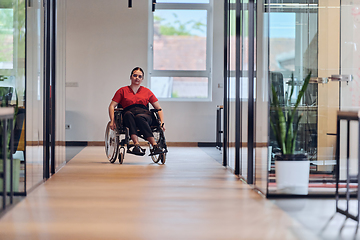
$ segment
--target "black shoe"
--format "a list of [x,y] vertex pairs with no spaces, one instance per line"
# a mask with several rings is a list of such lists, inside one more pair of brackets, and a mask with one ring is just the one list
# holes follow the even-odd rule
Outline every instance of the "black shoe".
[[157,145],[153,146],[153,147],[150,151],[149,157],[150,156],[151,156],[163,153],[164,152],[162,148]]
[[127,152],[128,153],[136,155],[143,156],[145,155],[145,151],[147,150],[141,148],[140,145],[135,145],[132,150],[128,149]]

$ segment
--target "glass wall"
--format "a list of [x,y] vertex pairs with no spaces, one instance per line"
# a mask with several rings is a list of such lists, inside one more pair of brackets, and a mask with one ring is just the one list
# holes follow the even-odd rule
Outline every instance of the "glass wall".
[[[59,170],[66,163],[65,148],[65,44],[66,36],[65,32],[66,28],[65,19],[66,10],[65,1],[57,1],[56,10],[56,16],[54,24],[56,27],[56,54],[52,55],[54,58],[54,66],[51,71],[54,71],[54,76],[56,80],[50,89],[55,89],[54,93],[46,96],[55,96],[55,109],[50,104],[52,98],[46,99],[44,92],[44,21],[44,9],[42,0],[34,0],[28,2],[27,11],[27,57],[26,62],[27,66],[26,95],[26,130],[26,190],[29,191],[43,181],[44,177],[44,161],[49,162],[53,169],[48,169],[50,174]],[[47,106],[51,109],[46,113],[54,114],[54,120],[50,125],[54,134],[54,154],[46,158],[44,154],[44,120],[45,119],[44,101],[48,100]],[[47,83],[50,83],[50,79],[46,79]]]
[[[336,133],[337,110],[358,110],[360,105],[357,88],[358,84],[357,69],[357,44],[359,5],[353,1],[295,0],[282,1],[270,0],[266,12],[269,18],[268,32],[269,40],[269,71],[272,100],[270,107],[270,122],[271,126],[269,146],[271,150],[268,187],[268,196],[288,195],[333,196],[335,192],[335,168],[336,136],[340,137],[341,147],[340,176],[342,181],[346,169],[345,162],[346,136],[342,135],[343,128]],[[292,133],[293,152],[285,147],[289,144],[279,140],[278,129],[275,125],[279,123],[280,112],[284,114],[287,131],[283,138],[287,139]],[[285,148],[286,152],[304,155],[307,161],[290,161],[292,165],[282,168],[286,161],[280,161]],[[352,168],[349,172],[358,174],[352,170],[357,169],[357,146],[351,152]],[[299,174],[301,166],[294,167],[295,162],[306,164],[304,173]],[[357,136],[351,134],[351,146],[355,146]],[[345,185],[340,183],[340,192],[345,191]],[[297,170],[292,174],[293,169]]]
[[[333,196],[335,191],[335,155],[336,131],[336,116],[339,109],[358,110],[360,105],[358,100],[357,65],[358,60],[356,44],[359,5],[353,1],[299,0],[277,0],[261,1],[228,1],[227,28],[227,76],[226,80],[227,92],[226,96],[227,128],[226,151],[224,163],[242,178],[269,197],[283,195],[310,195]],[[283,186],[283,172],[296,177],[293,186]],[[298,158],[291,158],[292,166],[282,167],[287,153]],[[302,166],[293,166],[293,162],[303,162]],[[347,81],[347,76],[355,76],[352,81]],[[341,162],[340,172],[346,170]],[[354,150],[351,156],[356,156],[358,152]],[[304,169],[304,173],[298,174],[300,169]],[[287,131],[280,132],[283,127]],[[256,5],[256,10],[251,8]]]

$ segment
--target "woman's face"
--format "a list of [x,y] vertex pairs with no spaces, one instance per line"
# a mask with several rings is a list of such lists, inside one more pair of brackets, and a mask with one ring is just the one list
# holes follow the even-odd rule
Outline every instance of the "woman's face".
[[135,70],[131,76],[131,84],[134,85],[140,85],[142,82],[144,77],[141,71],[139,70]]

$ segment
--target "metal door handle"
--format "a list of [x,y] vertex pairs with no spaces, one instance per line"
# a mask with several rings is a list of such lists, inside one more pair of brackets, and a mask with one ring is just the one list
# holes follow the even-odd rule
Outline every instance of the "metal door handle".
[[345,81],[349,82],[353,80],[353,76],[351,75],[330,75],[332,76],[327,78],[333,81]]

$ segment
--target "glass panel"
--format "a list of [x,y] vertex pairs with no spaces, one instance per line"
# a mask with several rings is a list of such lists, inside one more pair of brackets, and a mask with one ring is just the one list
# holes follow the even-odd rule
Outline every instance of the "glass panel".
[[[354,79],[350,82],[341,82],[340,109],[346,111],[360,111],[360,70],[359,66],[360,62],[360,52],[359,48],[360,44],[360,2],[349,0],[342,0],[341,5],[341,75],[351,75]],[[352,121],[350,124],[350,158],[349,156],[350,172],[350,176],[357,176],[358,172],[358,148],[359,144],[358,139],[358,125],[356,121]],[[346,144],[341,144],[340,149],[340,180],[346,180]],[[347,126],[346,121],[343,121],[340,131],[340,139],[341,143],[347,143],[346,134]],[[356,210],[358,209],[350,207],[352,208],[349,210]],[[346,210],[346,205],[341,207]],[[357,213],[351,213],[355,215]]]
[[[17,143],[16,149],[14,148],[15,153],[13,157],[14,159],[14,167],[15,165],[14,173],[16,176],[14,179],[14,192],[24,192],[24,157],[23,153],[24,149],[24,138],[23,138],[25,130],[23,125],[25,117],[25,15],[25,1],[18,1],[17,3],[13,2],[14,17],[13,34],[13,66],[12,73],[10,79],[12,81],[12,85],[15,86],[15,90],[14,94],[18,101],[18,111],[15,117],[14,146],[17,139]],[[13,104],[16,105],[16,101],[12,100]]]
[[[239,86],[241,107],[240,118],[240,154],[240,173],[243,178],[247,181],[248,169],[248,108],[248,104],[249,80],[248,76],[249,62],[249,53],[247,49],[249,48],[249,27],[249,10],[243,10],[241,13],[242,24],[241,33],[241,47],[245,51],[240,51],[241,65],[240,64],[241,74],[240,82]],[[248,3],[242,3],[242,9],[247,9]]]
[[227,99],[228,97],[228,130],[229,128],[228,136],[227,157],[228,165],[231,169],[235,170],[235,94],[236,90],[235,81],[236,57],[236,9],[235,4],[229,4],[229,15],[228,13],[229,21],[228,40],[229,45],[228,50],[228,91],[227,89],[228,94]]
[[[318,76],[318,33],[318,5],[311,0],[306,1],[300,0],[289,1],[285,4],[281,1],[274,0],[270,2],[269,25],[269,54],[270,80],[271,86],[273,86],[286,119],[288,119],[287,113],[292,112],[307,74],[311,72],[313,77]],[[306,154],[307,158],[312,161],[311,168],[310,182],[315,182],[328,171],[318,169],[316,162],[319,158],[318,153],[318,116],[319,112],[318,101],[318,82],[312,81],[308,86],[294,115],[296,120],[292,123],[293,128],[298,130],[296,137],[294,141],[295,149],[294,153],[301,153]],[[281,148],[272,129],[270,132],[270,161],[269,181],[268,185],[270,194],[276,193],[297,194],[296,191],[292,191],[294,187],[284,188],[281,189],[281,170],[275,171],[275,166],[280,166],[279,161],[275,161],[275,156],[280,154]],[[272,124],[276,124],[276,109],[271,107],[270,117],[272,121]],[[315,193],[319,188],[314,188]],[[298,124],[294,123],[299,119]]]
[[269,113],[268,109],[269,103],[269,98],[268,91],[269,93],[268,74],[269,67],[268,60],[268,49],[269,17],[264,4],[265,0],[257,1],[257,32],[256,59],[258,60],[256,63],[256,96],[255,105],[256,103],[255,112],[255,139],[256,143],[255,158],[255,185],[263,194],[267,194],[267,183],[268,169],[269,155],[270,151],[267,143],[269,134],[268,129],[268,125]]
[[27,9],[27,60],[26,95],[26,111],[27,115],[26,120],[26,182],[26,190],[31,189],[43,180],[43,111],[43,72],[42,61],[43,31],[42,0],[36,0],[32,2],[32,7]]
[[360,45],[360,33],[358,30],[360,27],[360,3],[355,1],[347,0],[343,0],[341,7],[341,74],[352,75],[353,77],[353,81],[349,83],[346,82],[342,83],[341,88],[342,93],[341,96],[341,110],[345,110],[358,111],[360,107],[360,61],[360,50],[358,49]]
[[66,13],[65,15],[66,10],[65,1],[57,1],[57,21],[56,25],[57,29],[56,50],[57,48],[56,57],[56,111],[55,115],[56,119],[55,134],[56,139],[55,148],[55,159],[56,171],[60,169],[64,165],[66,161],[65,136],[65,102],[66,98],[65,83],[65,72],[66,65],[65,61],[66,41]]
[[[236,54],[235,50],[236,44],[236,8],[235,4],[230,4],[229,17],[230,26],[229,27],[230,30],[229,35],[229,53],[230,57],[229,62],[229,68],[231,72],[232,75],[230,76],[235,76],[236,64]],[[235,88],[231,89],[234,93],[233,97],[231,98],[235,98]]]
[[206,70],[206,40],[207,10],[157,10],[154,14],[154,22],[153,63],[154,70]]
[[208,78],[194,77],[151,77],[151,81],[150,85],[153,92],[158,98],[208,98]]

